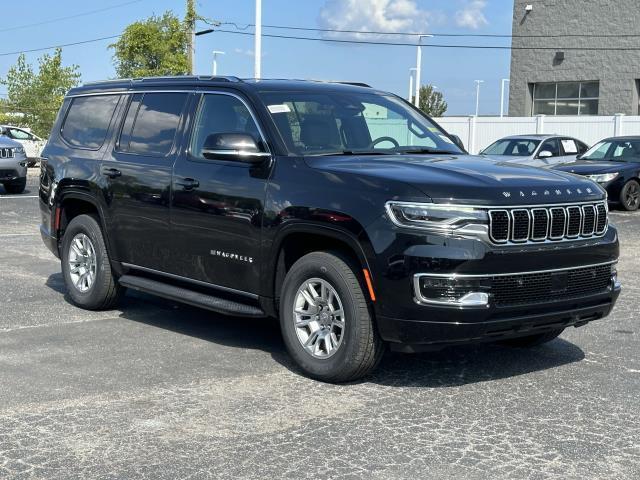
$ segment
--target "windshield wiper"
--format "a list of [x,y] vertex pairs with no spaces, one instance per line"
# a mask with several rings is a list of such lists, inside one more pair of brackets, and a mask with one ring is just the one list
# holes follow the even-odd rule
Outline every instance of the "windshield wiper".
[[416,148],[406,148],[399,150],[395,150],[401,154],[446,154],[457,155],[462,153],[460,152],[454,152],[446,150],[435,149],[426,147],[418,147]]
[[358,156],[363,155],[361,156],[376,155],[393,155],[395,152],[377,151],[363,151],[345,150],[341,150],[343,151],[327,152],[315,153],[307,154],[307,156],[336,156],[340,155],[351,156]]

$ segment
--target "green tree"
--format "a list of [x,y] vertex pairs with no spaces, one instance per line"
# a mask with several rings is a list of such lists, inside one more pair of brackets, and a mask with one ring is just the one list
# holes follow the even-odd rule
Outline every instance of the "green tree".
[[23,54],[19,56],[16,64],[9,69],[7,76],[0,81],[7,88],[7,98],[2,101],[0,108],[3,117],[14,123],[29,127],[39,136],[47,137],[55,120],[57,113],[68,90],[79,84],[80,76],[77,65],[62,66],[62,49],[56,49],[53,55],[45,54],[38,59],[38,69],[36,73],[31,64],[27,63],[26,58]]
[[432,85],[422,85],[420,88],[420,101],[419,107],[423,112],[432,117],[438,117],[443,115],[446,111],[448,106],[441,92],[435,90]]
[[130,24],[116,43],[109,45],[114,51],[114,63],[117,76],[123,78],[187,74],[190,70],[188,58],[190,33],[183,22],[172,12],[168,11],[161,16],[152,16],[147,19]]

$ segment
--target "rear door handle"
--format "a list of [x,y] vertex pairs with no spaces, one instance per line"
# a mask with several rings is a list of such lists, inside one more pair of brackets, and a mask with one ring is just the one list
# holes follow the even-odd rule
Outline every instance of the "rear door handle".
[[176,185],[182,187],[182,189],[186,191],[190,191],[194,189],[199,187],[199,181],[196,180],[191,178],[185,178],[175,182]]
[[102,174],[112,179],[121,176],[121,172],[117,169],[113,168],[105,168],[102,170]]

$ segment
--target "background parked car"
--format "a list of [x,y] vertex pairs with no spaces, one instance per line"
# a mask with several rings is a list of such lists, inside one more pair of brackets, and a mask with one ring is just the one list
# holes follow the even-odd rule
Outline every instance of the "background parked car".
[[8,138],[0,136],[0,184],[2,184],[8,194],[17,194],[21,193],[25,190],[26,186],[27,169],[26,165],[27,161],[24,151],[24,147],[19,143]]
[[573,162],[555,167],[557,169],[586,176],[600,184],[608,193],[609,201],[619,203],[622,208],[629,211],[636,211],[640,206],[640,137],[615,137],[602,140]]
[[39,158],[46,142],[46,141],[24,128],[7,125],[2,125],[0,128],[0,134],[18,142],[24,147],[28,162],[28,166],[34,166]]
[[499,161],[519,163],[539,167],[550,167],[575,160],[576,156],[587,151],[588,147],[585,143],[572,137],[553,135],[524,135],[520,136],[510,136],[498,140],[480,152],[480,155]]

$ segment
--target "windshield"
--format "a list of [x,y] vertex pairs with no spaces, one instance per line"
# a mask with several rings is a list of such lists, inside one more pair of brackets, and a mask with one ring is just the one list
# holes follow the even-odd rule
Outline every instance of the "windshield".
[[602,160],[628,162],[640,162],[640,139],[635,140],[608,140],[600,142],[595,145],[584,154],[581,158],[583,160]]
[[448,136],[426,118],[414,111],[401,100],[393,96],[370,93],[333,92],[329,93],[277,91],[260,93],[261,98],[267,107],[289,151],[298,155],[325,155],[343,153],[368,154],[385,154],[415,152],[426,153],[463,153]]
[[486,155],[524,156],[532,156],[540,142],[539,140],[523,139],[504,139],[497,141],[485,149],[481,154]]

